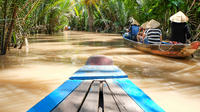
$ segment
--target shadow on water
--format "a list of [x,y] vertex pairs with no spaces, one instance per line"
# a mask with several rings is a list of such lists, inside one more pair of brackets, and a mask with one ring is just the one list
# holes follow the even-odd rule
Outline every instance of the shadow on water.
[[[165,58],[164,57],[165,61],[162,60],[153,62],[148,59],[149,60],[142,60],[145,62],[140,61],[136,61],[129,59],[129,62],[126,62],[122,64],[119,62],[116,63],[120,68],[128,74],[129,78],[133,79],[146,80],[150,81],[151,82],[155,82],[155,84],[153,83],[149,83],[145,85],[143,85],[143,88],[153,88],[151,87],[157,88],[162,91],[177,91],[193,96],[200,96],[200,74],[199,76],[200,71],[200,67],[199,62],[194,59],[186,59],[182,60],[178,59]],[[165,65],[161,63],[166,63]]]
[[102,54],[107,55],[123,55],[121,54],[126,55],[147,55],[142,53],[143,52],[122,52],[124,53],[120,52],[107,52]]
[[52,36],[50,36],[44,37],[46,36],[38,37],[39,36],[29,38],[29,42],[32,43],[39,43],[52,42],[66,42],[67,41],[64,37],[63,39],[63,35],[61,36],[57,36],[57,38],[55,37],[56,38],[52,38]]
[[111,41],[105,41],[107,42],[101,41],[85,41],[76,43],[76,42],[72,44],[74,45],[78,45],[93,46],[101,46],[108,47],[117,48],[126,47],[123,45],[123,41],[120,39],[115,39]]

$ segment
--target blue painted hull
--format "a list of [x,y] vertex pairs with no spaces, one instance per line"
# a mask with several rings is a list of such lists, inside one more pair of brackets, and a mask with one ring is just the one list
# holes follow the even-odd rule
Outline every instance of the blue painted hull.
[[145,112],[164,112],[164,110],[159,106],[149,97],[139,88],[134,84],[133,84],[131,80],[129,80],[127,75],[120,69],[116,66],[112,65],[85,65],[76,72],[74,74],[70,79],[65,82],[59,87],[43,99],[38,103],[28,110],[28,112],[49,112],[51,111],[66,98],[85,80],[107,80],[107,79],[111,80],[125,91],[130,98],[136,102]]

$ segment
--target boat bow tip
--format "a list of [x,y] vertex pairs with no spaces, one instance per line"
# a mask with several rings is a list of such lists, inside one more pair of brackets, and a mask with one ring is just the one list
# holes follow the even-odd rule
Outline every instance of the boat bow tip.
[[113,65],[113,60],[108,57],[101,55],[97,55],[89,57],[86,63],[86,65]]
[[191,48],[194,49],[198,49],[198,48],[200,45],[200,41],[195,41],[191,43]]

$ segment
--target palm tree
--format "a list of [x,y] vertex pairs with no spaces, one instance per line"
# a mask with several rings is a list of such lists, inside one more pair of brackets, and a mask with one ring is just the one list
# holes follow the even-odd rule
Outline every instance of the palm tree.
[[94,17],[94,13],[93,12],[94,6],[97,2],[99,0],[82,0],[83,4],[86,6],[88,13],[88,21],[89,31],[93,31]]

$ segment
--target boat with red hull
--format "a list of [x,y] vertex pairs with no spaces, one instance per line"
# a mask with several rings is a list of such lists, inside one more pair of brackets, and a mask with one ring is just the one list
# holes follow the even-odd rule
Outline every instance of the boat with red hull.
[[161,44],[146,44],[139,42],[126,38],[123,35],[124,43],[127,45],[131,47],[133,47],[139,50],[150,53],[163,56],[177,58],[184,58],[192,56],[195,51],[197,50],[200,45],[200,42],[196,41],[191,43],[192,44],[184,44],[180,43],[176,44],[165,44],[167,43]]

